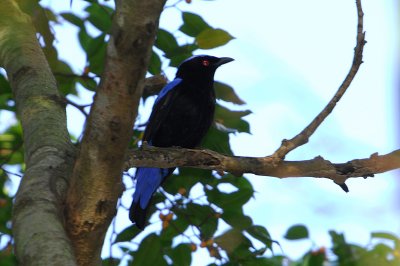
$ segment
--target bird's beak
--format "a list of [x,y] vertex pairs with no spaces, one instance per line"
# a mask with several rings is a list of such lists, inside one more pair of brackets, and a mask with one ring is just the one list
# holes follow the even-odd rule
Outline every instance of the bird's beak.
[[229,63],[229,62],[234,61],[234,59],[229,57],[221,57],[215,64],[216,67],[218,67],[224,64]]

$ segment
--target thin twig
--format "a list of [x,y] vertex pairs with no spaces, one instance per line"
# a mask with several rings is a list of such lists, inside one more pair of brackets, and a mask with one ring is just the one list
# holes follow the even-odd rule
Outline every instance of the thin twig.
[[15,173],[7,170],[3,167],[0,167],[0,169],[6,173],[6,174],[11,175],[13,175],[21,178],[24,177],[20,174]]
[[170,8],[174,8],[173,7],[178,9],[181,10],[176,6],[184,0],[179,0],[174,3],[170,5],[164,7],[164,9]]
[[362,63],[363,49],[366,42],[365,39],[365,32],[363,32],[363,13],[361,5],[361,0],[356,0],[358,18],[357,33],[357,44],[355,48],[353,62],[351,67],[345,79],[341,85],[336,93],[327,105],[315,118],[311,123],[296,136],[289,140],[283,140],[281,146],[276,150],[272,156],[279,159],[279,160],[283,160],[288,153],[294,149],[298,147],[307,143],[310,137],[316,130],[325,119],[332,111],[341,98],[342,97],[353,80],[359,68]]
[[78,109],[86,118],[88,115],[88,114],[85,110],[85,108],[91,106],[91,104],[81,105],[78,104],[74,102],[67,98],[65,98],[65,101],[66,103],[71,105]]

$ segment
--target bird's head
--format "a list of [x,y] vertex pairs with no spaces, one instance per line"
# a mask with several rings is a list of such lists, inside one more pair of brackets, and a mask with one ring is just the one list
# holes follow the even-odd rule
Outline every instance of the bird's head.
[[222,58],[206,55],[197,55],[189,58],[185,60],[179,65],[176,77],[184,79],[187,78],[196,78],[205,79],[210,78],[212,82],[216,70],[218,67],[229,62],[233,61],[234,59],[227,57],[220,57]]

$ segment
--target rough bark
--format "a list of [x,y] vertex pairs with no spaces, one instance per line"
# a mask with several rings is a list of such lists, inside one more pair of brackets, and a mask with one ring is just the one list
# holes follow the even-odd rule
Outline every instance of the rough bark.
[[128,1],[116,1],[116,12],[114,16],[111,37],[108,45],[105,69],[89,116],[87,121],[87,125],[74,169],[70,187],[68,192],[66,210],[68,231],[74,247],[77,260],[79,265],[100,265],[100,254],[105,234],[110,223],[116,212],[116,203],[123,190],[121,177],[124,160],[129,141],[132,135],[132,128],[137,112],[137,108],[143,89],[143,83],[158,25],[159,17],[166,0]]
[[145,146],[140,150],[131,150],[125,164],[126,170],[132,167],[158,167],[162,168],[177,167],[189,167],[216,170],[219,172],[229,172],[237,176],[239,176],[245,173],[282,178],[299,177],[305,177],[328,178],[339,184],[344,183],[348,178],[355,177],[371,177],[375,174],[381,173],[400,168],[400,150],[396,150],[388,154],[384,155],[372,154],[369,158],[359,159],[355,159],[345,163],[333,163],[319,156],[311,160],[297,161],[282,161],[274,156],[260,157],[226,156],[210,150],[201,150],[177,148],[158,148],[149,146]]
[[65,232],[61,210],[62,199],[66,193],[67,180],[72,170],[73,155],[74,151],[67,131],[65,107],[62,102],[48,64],[35,36],[35,30],[29,17],[21,11],[16,3],[11,0],[1,0],[0,5],[0,65],[5,69],[12,88],[19,118],[23,127],[26,171],[17,193],[13,207],[13,232],[15,240],[15,252],[20,265],[75,265],[75,260],[69,239]]

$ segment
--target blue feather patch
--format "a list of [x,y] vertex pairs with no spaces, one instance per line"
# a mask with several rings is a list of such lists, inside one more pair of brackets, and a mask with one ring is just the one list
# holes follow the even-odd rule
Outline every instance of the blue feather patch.
[[140,167],[142,168],[137,168],[136,177],[137,180],[136,189],[134,193],[133,200],[134,202],[139,203],[142,209],[146,209],[147,205],[148,205],[153,194],[160,185],[165,176],[168,174],[168,169],[152,168]]
[[157,100],[156,98],[155,104],[162,98],[170,91],[176,87],[176,86],[182,82],[182,79],[178,78],[175,78],[174,80],[169,83],[165,86],[163,88],[158,95]]

